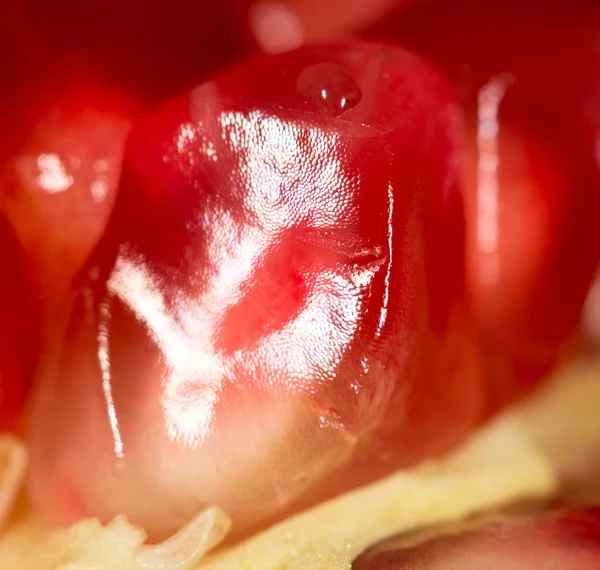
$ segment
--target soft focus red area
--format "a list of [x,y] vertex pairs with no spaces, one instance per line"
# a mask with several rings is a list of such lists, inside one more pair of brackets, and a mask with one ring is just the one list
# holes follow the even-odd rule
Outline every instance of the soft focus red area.
[[0,216],[0,389],[0,429],[10,429],[15,427],[30,386],[39,353],[40,344],[37,301],[28,281],[24,258],[14,234],[5,219]]
[[120,94],[105,88],[63,84],[41,94],[30,94],[26,105],[37,119],[26,140],[6,164],[0,175],[0,208],[8,217],[25,251],[32,273],[32,278],[46,297],[64,293],[73,277],[81,268],[104,231],[116,194],[120,175],[123,150],[132,119],[139,113],[139,106]]
[[404,4],[407,0],[328,0],[324,2],[320,0],[259,0],[253,2],[249,12],[249,24],[261,49],[268,53],[278,53],[296,48],[305,43],[313,43],[317,41],[325,41],[364,27],[377,21],[397,4]]
[[[58,54],[26,17],[22,6],[4,2],[0,8],[0,75],[6,88],[0,94],[0,122],[3,126],[0,141],[0,211],[4,228],[0,241],[3,256],[13,259],[2,267],[0,325],[6,356],[2,365],[3,389],[14,396],[9,398],[12,414],[16,416],[31,384],[31,377],[38,364],[40,337],[52,332],[62,317],[57,301],[87,257],[103,231],[114,198],[124,143],[129,124],[143,105],[132,97],[103,83],[94,62],[73,54]],[[101,187],[106,188],[105,199],[99,199]]]
[[600,511],[595,509],[541,517],[537,520],[502,520],[485,523],[478,529],[459,532],[455,531],[415,546],[403,548],[398,540],[391,540],[373,548],[362,555],[353,563],[353,570],[565,570],[569,569],[592,570],[600,568]]
[[0,6],[0,79],[5,87],[0,94],[0,122],[3,134],[0,143],[0,166],[23,148],[39,120],[45,117],[49,106],[56,103],[54,93],[71,89],[80,94],[89,86],[120,92],[141,103],[156,103],[196,83],[204,76],[239,58],[252,46],[245,20],[245,0],[226,0],[219,2],[197,2],[190,0],[174,0],[167,6],[134,0],[104,0],[48,2],[44,0],[5,0]]
[[[600,248],[600,198],[597,155],[597,143],[600,126],[600,60],[597,49],[597,31],[600,20],[600,11],[596,2],[554,0],[545,3],[543,8],[535,1],[507,0],[503,2],[468,0],[445,2],[430,0],[406,7],[370,33],[401,42],[431,57],[447,72],[456,86],[470,130],[471,165],[468,177],[469,288],[481,323],[490,375],[500,379],[491,386],[498,391],[507,374],[519,377],[525,386],[555,363],[577,323],[584,298],[598,260]],[[478,179],[477,166],[497,159],[497,195]],[[493,105],[489,96],[494,87],[498,96],[496,153],[490,152]],[[475,137],[483,126],[488,140],[479,146]],[[488,153],[476,155],[478,146]]]
[[459,189],[462,128],[450,90],[434,70],[403,50],[357,43],[305,50],[247,63],[167,104],[134,129],[128,145],[120,192],[104,239],[89,264],[66,338],[58,352],[56,371],[46,370],[35,404],[31,427],[31,497],[44,515],[63,523],[84,514],[71,506],[80,500],[84,513],[107,519],[122,511],[157,538],[175,530],[206,504],[218,504],[234,517],[234,539],[306,505],[445,450],[460,440],[485,412],[470,326],[465,310],[463,209]]
[[569,216],[574,215],[572,200],[577,189],[571,162],[543,138],[524,129],[517,130],[503,126],[494,141],[480,140],[480,151],[470,149],[467,176],[467,219],[474,222],[468,225],[467,276],[471,288],[473,304],[483,332],[483,351],[491,378],[490,387],[498,404],[513,397],[514,384],[505,381],[510,376],[517,377],[524,390],[563,355],[562,342],[568,348],[569,335],[576,323],[594,264],[595,225],[592,216],[576,217],[582,224],[579,237],[588,239],[583,248],[575,249],[569,262],[570,280],[554,274],[557,262],[566,271],[567,258],[560,260]]
[[[90,0],[84,3],[73,0],[63,0],[57,3],[43,0],[8,0],[2,4],[2,36],[7,42],[12,61],[0,59],[13,78],[32,84],[43,78],[47,80],[58,74],[74,79],[90,74],[112,85],[117,85],[155,100],[196,82],[200,76],[211,72],[241,56],[251,44],[246,18],[246,0],[224,0],[220,2],[195,2],[191,0],[174,0],[167,6],[136,0]],[[69,65],[75,55],[84,66]],[[26,69],[20,69],[22,62],[27,64]]]

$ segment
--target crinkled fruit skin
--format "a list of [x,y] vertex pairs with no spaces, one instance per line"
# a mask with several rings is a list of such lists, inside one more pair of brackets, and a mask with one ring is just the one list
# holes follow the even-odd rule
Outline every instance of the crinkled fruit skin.
[[480,528],[460,532],[452,531],[414,546],[404,546],[393,540],[382,543],[359,557],[353,564],[353,570],[559,570],[573,569],[590,570],[600,567],[600,509],[590,509],[542,516],[538,519],[520,520],[501,519],[483,524]]
[[366,43],[351,43],[304,49],[252,61],[194,89],[156,111],[133,130],[126,150],[121,186],[107,232],[91,260],[57,359],[57,369],[44,372],[32,412],[30,496],[39,510],[54,521],[67,522],[88,513],[105,520],[122,511],[157,539],[177,529],[206,505],[217,504],[233,517],[233,538],[239,538],[298,509],[445,450],[458,442],[485,414],[477,357],[464,301],[464,222],[459,180],[462,128],[451,90],[433,68],[403,50]]

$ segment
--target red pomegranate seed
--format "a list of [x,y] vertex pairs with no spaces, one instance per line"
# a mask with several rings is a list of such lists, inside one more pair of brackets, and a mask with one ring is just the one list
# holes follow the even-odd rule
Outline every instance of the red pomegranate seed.
[[218,504],[233,516],[236,539],[307,505],[454,446],[485,413],[471,329],[464,302],[464,210],[459,189],[462,129],[450,89],[433,69],[405,51],[370,44],[352,43],[302,50],[245,64],[169,103],[132,130],[119,193],[107,232],[90,263],[55,370],[45,373],[31,421],[31,497],[43,514],[63,523],[88,513],[107,519],[122,511],[158,538],[176,529],[205,505]]
[[446,534],[414,546],[403,546],[402,538],[384,542],[359,557],[353,564],[353,570],[551,570],[564,570],[574,568],[589,570],[598,568],[600,564],[600,510],[593,509],[543,516],[536,520],[501,519],[485,523],[479,528],[462,532],[450,529]]
[[490,375],[498,375],[500,386],[508,373],[520,378],[524,388],[546,370],[569,348],[570,337],[578,323],[582,305],[600,255],[600,182],[597,151],[600,129],[598,98],[600,91],[600,61],[596,41],[600,15],[597,2],[554,0],[542,4],[533,0],[507,0],[493,3],[475,0],[429,1],[410,5],[370,33],[399,41],[432,58],[452,77],[471,132],[469,144],[473,151],[468,195],[472,214],[468,216],[468,286],[480,318]]
[[47,89],[42,98],[30,95],[27,105],[31,117],[37,117],[35,124],[20,147],[13,149],[13,155],[0,172],[0,210],[4,212],[12,224],[29,260],[34,279],[46,297],[54,297],[65,292],[74,276],[81,268],[103,233],[116,196],[125,141],[138,106],[119,93],[107,88],[65,85],[58,89]]

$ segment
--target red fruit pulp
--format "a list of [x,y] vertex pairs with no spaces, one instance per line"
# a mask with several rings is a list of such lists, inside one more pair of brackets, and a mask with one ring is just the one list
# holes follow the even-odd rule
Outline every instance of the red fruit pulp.
[[403,546],[401,538],[384,542],[359,557],[353,564],[353,570],[482,570],[564,570],[573,568],[592,570],[600,566],[600,510],[590,509],[523,519],[499,518],[482,523],[481,527],[461,532],[450,529],[443,535],[414,546]]
[[463,206],[459,188],[462,129],[451,90],[432,68],[405,51],[371,44],[350,43],[302,50],[245,64],[167,104],[133,129],[127,148],[121,186],[107,232],[90,261],[65,339],[57,350],[56,368],[44,373],[31,418],[31,497],[42,513],[63,523],[91,513],[105,520],[122,511],[157,539],[178,528],[204,506],[216,503],[233,516],[235,539],[302,507],[452,447],[486,413],[470,322],[465,311]]
[[509,374],[527,386],[556,363],[578,322],[582,304],[600,255],[600,183],[597,154],[600,119],[598,97],[600,90],[600,63],[596,40],[600,14],[597,2],[552,0],[542,6],[534,0],[509,0],[501,1],[457,0],[451,3],[427,0],[408,7],[379,25],[371,34],[398,41],[433,59],[453,80],[470,131],[471,163],[467,188],[468,216],[468,286],[480,321],[489,376],[497,376],[496,389]]

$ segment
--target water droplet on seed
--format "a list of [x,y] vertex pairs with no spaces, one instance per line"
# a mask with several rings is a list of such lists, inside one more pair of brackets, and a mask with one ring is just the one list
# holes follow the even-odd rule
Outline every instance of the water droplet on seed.
[[315,106],[318,111],[327,116],[335,118],[356,106],[361,99],[362,95],[360,88],[347,70],[338,64],[324,62],[307,67],[300,74],[297,81],[297,88],[300,93]]

